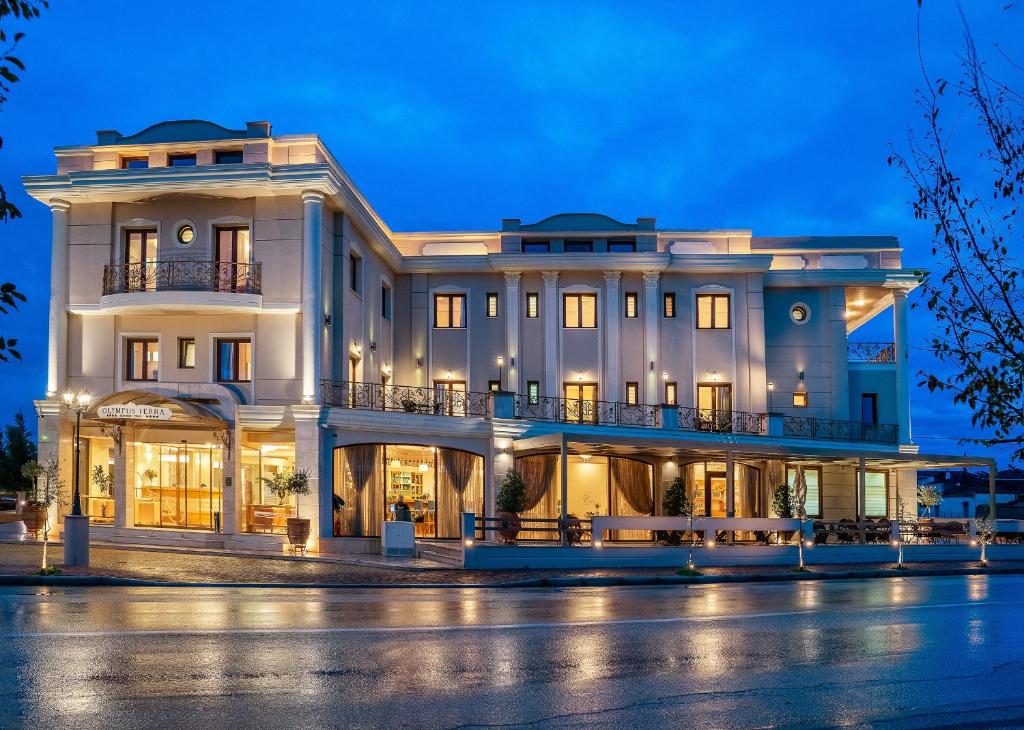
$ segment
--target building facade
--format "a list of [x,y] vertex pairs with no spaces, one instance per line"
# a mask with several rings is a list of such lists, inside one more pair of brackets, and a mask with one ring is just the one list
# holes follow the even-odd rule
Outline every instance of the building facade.
[[[658,514],[664,487],[679,475],[694,489],[702,512],[716,516],[772,516],[772,491],[802,467],[808,483],[807,513],[825,519],[895,516],[900,498],[914,511],[917,467],[944,462],[919,455],[911,440],[906,299],[919,277],[903,265],[899,241],[889,237],[758,237],[745,230],[698,231],[660,228],[651,217],[623,223],[598,214],[559,214],[534,223],[508,218],[492,231],[399,233],[390,230],[316,135],[274,135],[264,121],[233,130],[203,121],[162,122],[133,135],[99,131],[96,144],[56,148],[57,174],[24,178],[27,191],[52,210],[52,271],[47,392],[37,403],[41,452],[57,454],[71,481],[73,424],[61,395],[87,389],[93,401],[82,422],[78,485],[96,534],[106,539],[219,545],[279,552],[286,518],[297,514],[312,520],[312,547],[325,552],[375,550],[381,526],[399,500],[409,504],[420,539],[459,538],[461,512],[493,515],[496,486],[514,464],[527,482],[529,515]],[[280,498],[274,486],[294,469],[310,473],[310,495]],[[876,315],[892,322],[891,341],[858,343],[857,330]]]

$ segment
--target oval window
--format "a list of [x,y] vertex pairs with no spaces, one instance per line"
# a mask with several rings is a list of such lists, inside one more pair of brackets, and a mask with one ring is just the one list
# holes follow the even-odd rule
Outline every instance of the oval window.
[[791,306],[790,315],[793,322],[800,325],[804,324],[809,320],[810,312],[808,306],[802,303],[798,303]]
[[195,236],[194,228],[188,224],[182,224],[177,230],[177,240],[180,245],[187,246],[191,244]]

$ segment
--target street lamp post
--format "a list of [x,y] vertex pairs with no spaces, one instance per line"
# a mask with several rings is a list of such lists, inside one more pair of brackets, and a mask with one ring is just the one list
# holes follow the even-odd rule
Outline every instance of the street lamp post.
[[75,414],[74,440],[73,493],[71,514],[64,516],[64,565],[87,567],[89,563],[89,517],[82,514],[79,483],[80,475],[80,441],[81,415],[91,405],[91,396],[87,391],[81,390],[76,393],[64,392],[63,400],[67,409]]
[[82,412],[87,410],[91,402],[91,396],[87,391],[83,390],[77,393],[65,392],[63,398],[68,409],[75,414],[73,483],[72,516],[82,516],[79,482],[80,460],[80,438],[81,416]]

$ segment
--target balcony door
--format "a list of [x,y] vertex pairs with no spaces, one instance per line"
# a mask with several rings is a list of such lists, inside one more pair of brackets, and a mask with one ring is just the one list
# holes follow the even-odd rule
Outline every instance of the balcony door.
[[466,415],[466,395],[467,385],[465,381],[455,381],[447,380],[435,380],[434,384],[435,392],[435,413],[447,415]]
[[700,383],[697,388],[697,395],[698,423],[701,430],[720,431],[727,431],[731,430],[732,393],[731,384],[711,383]]
[[217,227],[216,257],[217,291],[228,292],[245,291],[247,283],[251,251],[250,244],[249,229],[243,226]]
[[597,383],[590,383],[574,382],[572,383],[564,383],[563,387],[564,401],[564,409],[563,420],[567,422],[592,423],[596,421],[597,410],[598,388]]
[[157,230],[126,230],[123,254],[124,289],[129,292],[152,291],[156,289]]

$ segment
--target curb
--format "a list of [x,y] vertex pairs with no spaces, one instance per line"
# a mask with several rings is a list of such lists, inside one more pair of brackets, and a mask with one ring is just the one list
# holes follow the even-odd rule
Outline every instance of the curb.
[[614,587],[767,583],[830,580],[854,580],[888,578],[1024,574],[1024,566],[989,568],[976,567],[912,569],[896,570],[892,568],[871,570],[851,571],[684,576],[666,575],[649,576],[641,575],[578,577],[542,577],[500,582],[452,583],[263,583],[166,581],[108,576],[57,575],[53,576],[25,575],[0,575],[0,587],[119,587],[174,588],[272,589],[483,589]]

